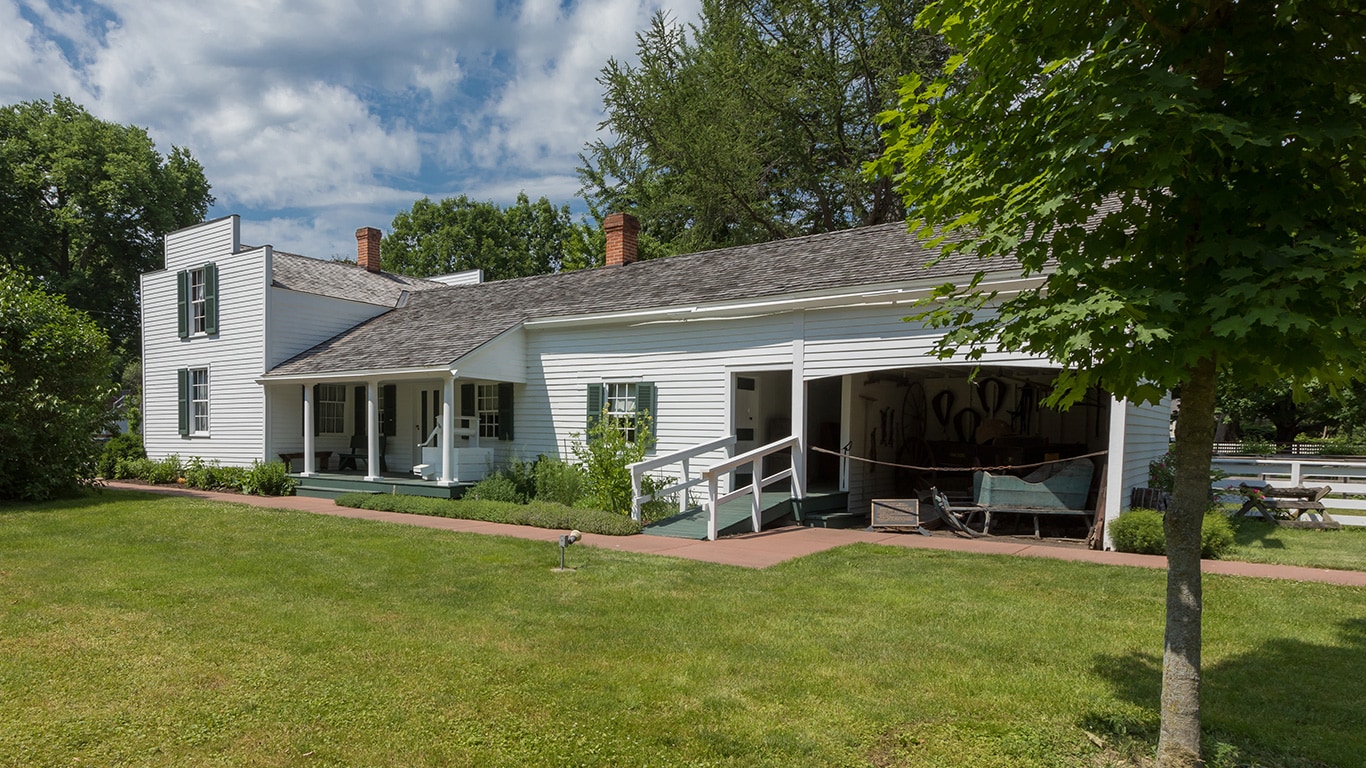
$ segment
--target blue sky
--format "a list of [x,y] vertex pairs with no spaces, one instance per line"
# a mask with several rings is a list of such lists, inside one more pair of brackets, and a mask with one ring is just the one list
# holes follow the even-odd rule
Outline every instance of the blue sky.
[[356,227],[376,226],[387,231],[394,214],[422,196],[437,198],[462,194],[506,205],[521,191],[581,210],[575,169],[581,148],[595,137],[602,114],[598,72],[610,57],[632,60],[636,34],[658,8],[685,22],[697,16],[699,0],[605,0],[501,2],[497,0],[221,0],[211,3],[164,0],[0,0],[0,104],[66,95],[102,119],[145,127],[164,153],[173,145],[187,147],[203,165],[218,202],[209,215],[241,214],[244,241],[317,257],[354,256]]

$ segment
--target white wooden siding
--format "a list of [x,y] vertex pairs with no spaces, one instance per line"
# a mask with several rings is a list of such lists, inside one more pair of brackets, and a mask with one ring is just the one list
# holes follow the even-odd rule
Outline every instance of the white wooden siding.
[[165,269],[172,272],[200,266],[209,261],[219,260],[236,252],[240,248],[239,217],[233,215],[167,234],[165,238]]
[[270,291],[270,323],[269,346],[267,350],[267,368],[272,367],[348,329],[389,310],[385,307],[287,290],[273,287]]
[[497,382],[526,383],[526,331],[522,328],[516,328],[454,362],[460,378]]
[[[171,269],[142,275],[144,418],[144,436],[148,455],[155,460],[173,454],[217,459],[225,465],[249,465],[253,459],[265,458],[264,393],[254,379],[263,372],[267,278],[270,260],[269,248],[233,253],[231,239],[221,235],[236,223],[234,218],[208,223],[201,228],[219,237],[196,237],[193,229],[167,240],[174,244],[193,244],[192,257],[168,248],[168,263],[195,266],[211,261],[218,266],[219,294],[219,334],[178,338],[176,271]],[[176,371],[182,368],[209,368],[210,381],[210,436],[181,437],[178,433],[178,397]],[[210,242],[226,247],[218,254],[205,250]]]
[[1157,406],[1127,403],[1126,424],[1123,464],[1123,477],[1121,489],[1121,508],[1127,508],[1131,490],[1136,487],[1147,487],[1149,463],[1167,452],[1170,440],[1171,398],[1166,396]]
[[[697,445],[729,433],[728,400],[732,372],[791,368],[793,323],[789,314],[739,320],[664,323],[527,330],[527,386],[517,388],[516,443],[530,459],[541,453],[569,457],[570,435],[585,430],[587,384],[613,380],[653,382],[658,387],[658,428],[656,455]],[[696,463],[700,468],[719,459],[719,455]]]

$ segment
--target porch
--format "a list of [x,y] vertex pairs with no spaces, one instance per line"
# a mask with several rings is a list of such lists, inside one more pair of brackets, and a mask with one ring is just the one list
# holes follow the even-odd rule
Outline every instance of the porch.
[[296,496],[311,498],[334,499],[345,493],[395,494],[459,500],[475,482],[461,482],[445,485],[429,480],[424,480],[409,473],[392,472],[384,473],[377,477],[367,477],[364,471],[303,474],[294,472],[289,475],[297,481]]

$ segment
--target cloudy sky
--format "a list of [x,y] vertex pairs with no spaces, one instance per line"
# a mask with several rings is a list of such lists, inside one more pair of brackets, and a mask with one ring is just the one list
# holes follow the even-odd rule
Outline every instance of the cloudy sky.
[[212,3],[166,0],[0,0],[0,104],[66,95],[102,119],[145,126],[164,154],[173,145],[187,147],[203,165],[217,201],[210,215],[241,214],[244,241],[317,257],[354,256],[357,226],[388,227],[394,214],[420,197],[466,196],[508,204],[519,191],[582,211],[575,171],[578,152],[594,137],[601,114],[601,88],[594,79],[608,58],[632,59],[636,34],[659,8],[677,19],[692,20],[699,0],[385,0],[221,0]]

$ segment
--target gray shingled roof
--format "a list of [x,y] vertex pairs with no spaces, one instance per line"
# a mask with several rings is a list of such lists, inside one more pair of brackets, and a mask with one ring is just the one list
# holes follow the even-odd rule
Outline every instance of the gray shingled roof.
[[327,261],[276,251],[273,255],[273,285],[284,289],[383,306],[396,306],[403,291],[413,292],[444,287],[441,283],[385,272],[373,273],[355,264],[336,261]]
[[[445,286],[412,294],[407,304],[357,326],[274,367],[269,376],[315,375],[344,371],[429,368],[448,365],[526,320],[628,310],[658,309],[890,283],[967,274],[992,266],[962,254],[925,269],[938,252],[927,249],[899,222],[830,233],[658,259],[612,268],[601,268],[470,285]],[[1001,261],[996,268],[1016,268],[1014,261]]]

